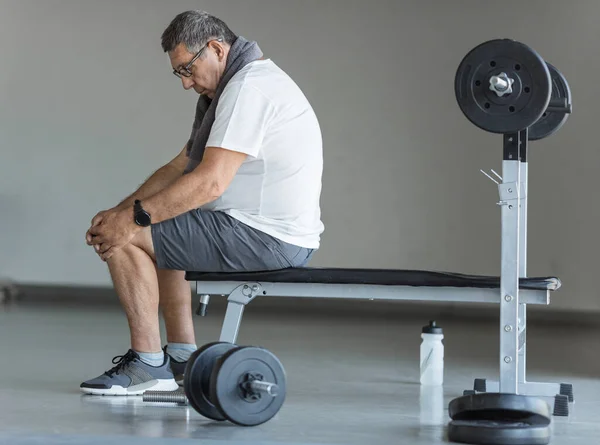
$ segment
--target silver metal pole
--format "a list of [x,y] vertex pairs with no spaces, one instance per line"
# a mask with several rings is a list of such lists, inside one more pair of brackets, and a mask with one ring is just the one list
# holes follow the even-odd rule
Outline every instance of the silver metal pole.
[[275,398],[279,393],[279,388],[277,384],[256,380],[254,380],[248,384],[249,389],[255,392],[265,393]]
[[[518,333],[519,297],[519,281],[520,269],[519,265],[520,253],[519,241],[520,233],[520,204],[521,186],[520,175],[521,171],[520,160],[517,155],[516,159],[504,159],[503,164],[503,182],[499,187],[502,212],[501,293],[502,299],[500,305],[500,392],[518,394]],[[505,135],[505,147],[518,147],[519,142],[519,135]]]
[[[520,163],[522,189],[525,195],[521,197],[520,230],[519,255],[520,277],[523,278],[527,277],[527,258],[528,208],[528,162],[525,161]],[[520,383],[526,383],[526,348],[527,326],[527,305],[522,303],[519,306],[519,345],[518,368],[518,379]]]

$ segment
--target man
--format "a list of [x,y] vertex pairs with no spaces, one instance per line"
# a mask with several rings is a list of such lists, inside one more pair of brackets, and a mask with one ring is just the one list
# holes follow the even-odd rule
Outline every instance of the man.
[[[87,242],[107,264],[116,291],[127,316],[131,337],[131,347],[127,353],[113,359],[114,367],[98,377],[81,384],[81,390],[87,394],[136,395],[148,390],[176,390],[189,357],[197,348],[193,329],[190,285],[183,279],[186,270],[227,272],[265,270],[304,266],[318,247],[323,229],[319,207],[322,171],[322,137],[315,113],[297,85],[272,61],[263,57],[258,45],[234,34],[221,20],[202,11],[187,11],[175,17],[162,35],[162,48],[169,56],[173,71],[186,90],[192,89],[200,95],[191,136],[181,152],[170,162],[155,172],[139,189],[117,206],[96,215],[86,235]],[[164,317],[168,344],[162,349],[159,327],[159,308]]]

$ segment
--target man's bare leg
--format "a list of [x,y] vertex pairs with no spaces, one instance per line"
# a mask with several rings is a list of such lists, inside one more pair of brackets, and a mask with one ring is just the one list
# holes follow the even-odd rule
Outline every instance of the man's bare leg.
[[[107,262],[114,286],[126,314],[129,325],[131,338],[131,348],[139,354],[128,353],[122,356],[118,362],[113,361],[116,366],[95,378],[83,382],[80,386],[82,393],[97,395],[138,395],[148,390],[173,391],[179,387],[174,375],[173,361],[165,360],[161,346],[161,339],[159,325],[159,284],[150,229],[146,228],[140,231],[129,244],[114,252]],[[179,370],[176,375],[181,375],[184,371]]]
[[167,342],[172,343],[195,344],[195,338],[192,311],[191,289],[189,283],[185,279],[185,272],[183,271],[160,269],[156,268],[156,272],[158,277],[159,291],[159,305],[164,318],[167,335]]
[[131,243],[118,250],[107,261],[111,277],[117,294],[126,313],[130,329],[132,349],[139,352],[161,352],[161,343],[158,314],[159,304],[159,286],[155,263],[154,249],[149,228],[145,228],[134,237]]

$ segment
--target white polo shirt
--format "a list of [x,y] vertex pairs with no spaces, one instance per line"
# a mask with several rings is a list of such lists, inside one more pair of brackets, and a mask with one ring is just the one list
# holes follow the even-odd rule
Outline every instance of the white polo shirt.
[[242,152],[248,155],[228,188],[220,198],[204,206],[205,210],[223,211],[241,222],[288,243],[303,247],[315,249],[320,246],[320,236],[324,229],[321,219],[320,200],[323,167],[322,136],[317,118],[309,102],[295,82],[271,60],[258,60],[247,65],[232,77],[220,97],[213,126],[206,145]]

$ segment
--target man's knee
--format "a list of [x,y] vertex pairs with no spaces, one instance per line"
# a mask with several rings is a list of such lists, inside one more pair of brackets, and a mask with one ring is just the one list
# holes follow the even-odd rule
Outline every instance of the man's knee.
[[155,261],[155,255],[150,226],[142,229],[135,235],[130,244],[136,247],[142,249],[146,253]]
[[154,253],[151,242],[149,247],[143,239],[137,239],[135,237],[132,241],[126,245],[118,249],[106,259],[107,265],[110,267],[123,267],[124,265],[123,261],[136,263],[135,257],[141,253],[149,256],[152,261],[156,263]]
[[108,259],[119,257],[123,255],[128,255],[132,253],[140,250],[149,256],[155,261],[155,257],[153,244],[151,235],[150,228],[144,228],[135,235],[129,243],[116,250]]

